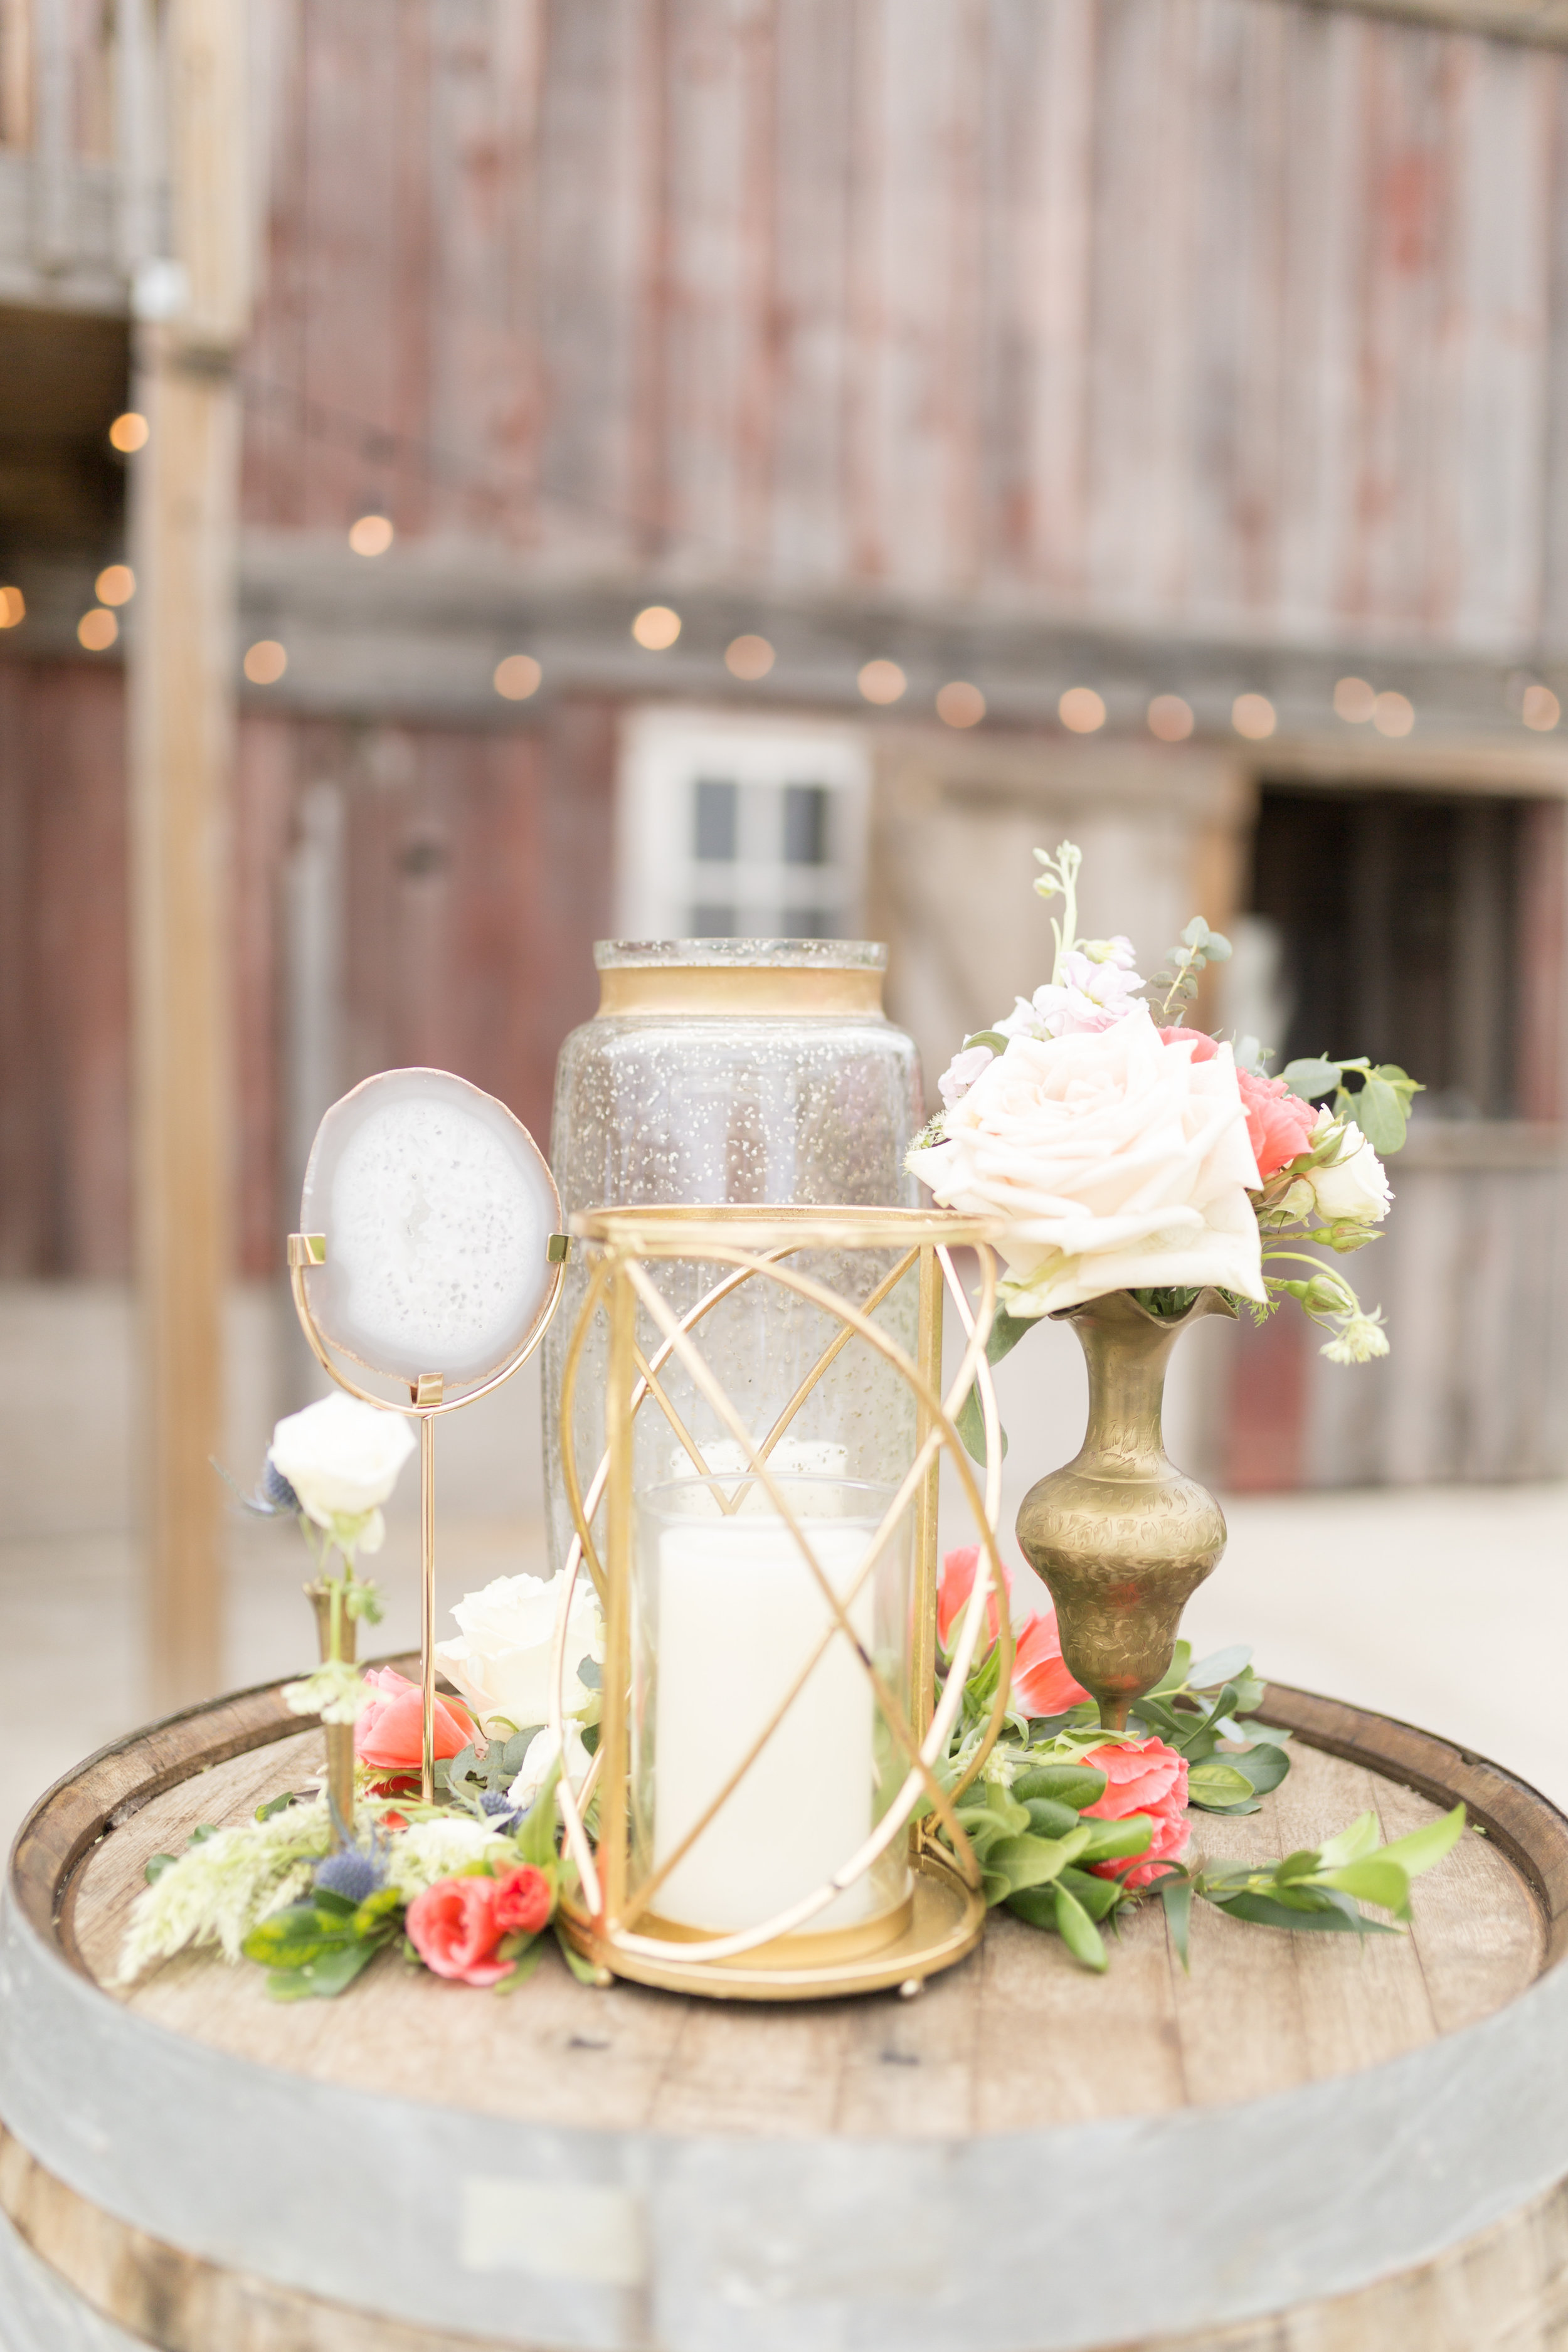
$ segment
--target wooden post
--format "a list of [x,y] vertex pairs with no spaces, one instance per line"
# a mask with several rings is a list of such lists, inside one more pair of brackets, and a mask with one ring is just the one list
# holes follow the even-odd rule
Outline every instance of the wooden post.
[[129,659],[137,1170],[143,1492],[149,1561],[150,1643],[154,1703],[168,1707],[209,1696],[219,1682],[221,1647],[220,1486],[208,1459],[220,1450],[229,1190],[225,931],[226,801],[233,747],[238,414],[233,364],[247,307],[240,12],[230,0],[173,0],[167,20],[169,133],[174,256],[185,278],[161,272],[169,316],[142,320],[137,332],[137,401],[152,430],[133,472],[132,545],[138,586]]

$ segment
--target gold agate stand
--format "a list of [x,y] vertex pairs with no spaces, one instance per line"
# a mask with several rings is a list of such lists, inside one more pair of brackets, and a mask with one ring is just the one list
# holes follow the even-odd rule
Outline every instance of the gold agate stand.
[[[585,1780],[574,1792],[563,1773],[558,1790],[579,1887],[562,1897],[561,1919],[571,1942],[602,1972],[681,1992],[753,2000],[811,2000],[896,1986],[917,1992],[923,1978],[963,1958],[979,1942],[986,1909],[980,1868],[955,1811],[1000,1730],[1012,1679],[1006,1589],[994,1536],[1000,1486],[1000,1434],[984,1350],[995,1302],[994,1227],[941,1213],[897,1209],[673,1206],[595,1211],[573,1219],[574,1245],[589,1260],[589,1284],[563,1365],[562,1458],[576,1535],[563,1574],[552,1682],[550,1727],[563,1755],[567,1625],[577,1577],[590,1575],[606,1618],[600,1740]],[[654,1405],[700,1478],[715,1475],[666,1387],[673,1363],[721,1431],[792,1535],[826,1604],[826,1630],[731,1777],[664,1859],[637,1877],[629,1807],[633,1693],[633,1435],[637,1414]],[[768,1919],[736,1933],[710,1933],[661,1921],[654,1905],[661,1886],[733,1794],[840,1633],[865,1671],[904,1779],[868,1840],[830,1878]],[[823,1375],[851,1340],[873,1350],[913,1391],[916,1450],[850,1583],[840,1592],[824,1571],[768,1461]],[[776,1286],[840,1326],[768,1430],[752,1433],[702,1352],[702,1322],[721,1302],[752,1283]],[[890,1689],[847,1613],[906,1513],[914,1517],[913,1635],[908,1689]],[[956,1472],[979,1538],[981,1559],[940,1701],[935,1673],[939,1473],[944,1453]],[[1004,1650],[996,1697],[983,1736],[953,1788],[940,1777],[969,1672],[987,1642],[987,1601],[995,1594]],[[811,1922],[900,1841],[910,1863],[909,1900],[897,1911],[839,1932],[811,1933]],[[585,1495],[578,1473],[572,1415],[585,1345],[601,1316],[609,1329],[604,1455]],[[895,1262],[858,1305],[790,1262],[801,1255],[876,1253]],[[874,1318],[877,1307],[912,1274],[919,1284],[918,1346],[911,1358]],[[672,1261],[712,1270],[713,1283],[684,1315],[676,1314],[649,1271]],[[953,1417],[978,1386],[988,1438],[984,1495],[957,1433]],[[967,1334],[963,1361],[949,1393],[941,1393],[943,1289],[952,1297]],[[976,1250],[983,1276],[978,1311],[973,1310],[950,1257],[959,1246]]]
[[[424,1374],[410,1383],[406,1406],[374,1393],[344,1370],[312,1312],[307,1279],[310,1270],[326,1265],[326,1236],[298,1232],[288,1236],[288,1262],[294,1305],[304,1335],[317,1360],[337,1384],[356,1399],[384,1411],[399,1411],[417,1421],[419,1429],[421,1549],[422,1801],[428,1805],[434,1798],[435,1617],[435,1484],[434,1423],[439,1417],[477,1402],[507,1381],[540,1344],[557,1302],[569,1246],[566,1235],[556,1231],[548,1236],[547,1259],[552,1270],[548,1291],[527,1333],[502,1365],[479,1383],[448,1396],[441,1374]],[[342,1727],[348,1733],[352,1799],[352,1727]],[[337,1798],[346,1821],[350,1811]],[[329,1743],[337,1727],[328,1727]]]

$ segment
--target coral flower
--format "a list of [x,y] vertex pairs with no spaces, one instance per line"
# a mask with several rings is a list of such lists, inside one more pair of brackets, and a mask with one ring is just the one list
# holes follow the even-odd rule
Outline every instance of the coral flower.
[[[373,1693],[355,1724],[354,1748],[357,1759],[370,1769],[398,1778],[419,1774],[422,1763],[422,1695],[419,1687],[392,1668],[368,1670],[363,1679]],[[459,1702],[437,1698],[434,1713],[434,1751],[436,1758],[452,1758],[477,1737],[472,1719]]]
[[[1089,1696],[1065,1665],[1054,1605],[1048,1603],[1045,1611],[1032,1614],[1016,1629],[1012,1694],[1015,1707],[1032,1717],[1062,1714]],[[944,1650],[952,1647],[954,1625],[972,1591],[979,1559],[978,1545],[950,1551],[944,1558],[938,1592],[938,1631]],[[992,1640],[996,1637],[998,1619],[994,1595],[987,1602],[987,1626]],[[1005,1569],[1010,1589],[1012,1574]]]
[[497,1918],[497,1896],[501,1883],[485,1874],[441,1880],[416,1896],[406,1911],[405,1929],[425,1965],[438,1976],[471,1986],[490,1987],[510,1973],[515,1963],[493,1957],[503,1931]]
[[1107,1774],[1108,1787],[1098,1801],[1084,1809],[1085,1816],[1116,1821],[1141,1814],[1151,1818],[1152,1838],[1147,1854],[1129,1860],[1110,1860],[1090,1865],[1099,1875],[1121,1878],[1130,1889],[1144,1886],[1162,1874],[1160,1864],[1179,1858],[1186,1847],[1189,1832],[1186,1819],[1188,1767],[1186,1759],[1155,1736],[1141,1741],[1123,1741],[1106,1745],[1083,1756],[1084,1764]]
[[548,1923],[553,1903],[550,1883],[537,1867],[526,1866],[502,1874],[495,1880],[494,1914],[500,1934],[536,1934]]

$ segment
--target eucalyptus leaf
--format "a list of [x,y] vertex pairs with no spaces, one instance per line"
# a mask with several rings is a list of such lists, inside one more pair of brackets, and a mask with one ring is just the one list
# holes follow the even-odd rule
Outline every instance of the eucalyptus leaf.
[[1406,1125],[1405,1109],[1399,1095],[1384,1078],[1370,1075],[1353,1098],[1353,1116],[1368,1143],[1380,1154],[1396,1153],[1404,1145]]
[[1310,1102],[1333,1093],[1339,1087],[1341,1065],[1321,1057],[1308,1057],[1296,1060],[1286,1066],[1281,1075],[1289,1089],[1300,1099]]
[[1283,1748],[1270,1743],[1260,1743],[1243,1750],[1228,1754],[1225,1760],[1248,1781],[1255,1794],[1259,1796],[1268,1793],[1284,1780],[1290,1769],[1290,1757]]
[[1237,1645],[1212,1654],[1192,1664],[1185,1679],[1193,1690],[1210,1691],[1239,1680],[1250,1664],[1252,1653],[1248,1645]]

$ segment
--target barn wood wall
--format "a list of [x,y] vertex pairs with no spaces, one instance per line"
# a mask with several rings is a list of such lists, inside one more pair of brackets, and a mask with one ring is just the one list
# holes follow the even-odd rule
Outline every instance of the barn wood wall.
[[367,44],[363,0],[277,0],[267,284],[252,352],[246,512],[257,527],[338,535],[353,514],[384,504],[406,536],[492,541],[556,574],[648,570],[784,589],[1019,606],[1138,626],[1496,646],[1568,637],[1568,590],[1551,526],[1565,511],[1564,59],[1556,52],[1282,0],[406,0]]

